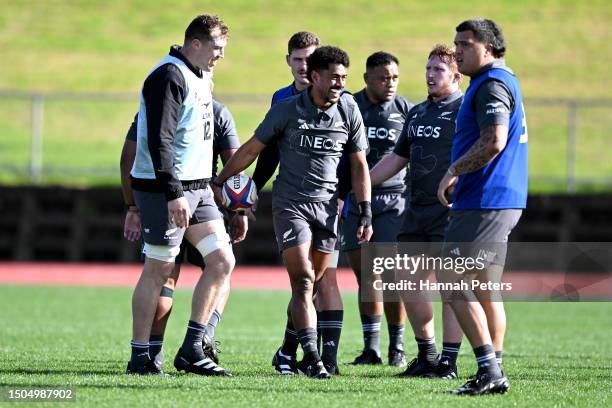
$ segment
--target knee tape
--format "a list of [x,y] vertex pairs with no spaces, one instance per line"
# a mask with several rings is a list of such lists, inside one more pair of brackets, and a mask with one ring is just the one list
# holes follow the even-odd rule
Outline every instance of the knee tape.
[[215,232],[210,234],[197,243],[195,246],[203,257],[205,257],[209,254],[219,249],[226,247],[230,245],[230,238],[228,234],[224,231],[220,232]]
[[339,252],[338,250],[334,250],[334,251],[332,254],[330,261],[328,265],[328,268],[337,268],[339,259]]
[[153,245],[145,243],[142,251],[146,257],[164,262],[173,262],[180,251],[180,246],[157,245]]
[[165,286],[163,286],[160,293],[160,297],[162,297],[173,298],[173,294],[174,290],[169,288]]

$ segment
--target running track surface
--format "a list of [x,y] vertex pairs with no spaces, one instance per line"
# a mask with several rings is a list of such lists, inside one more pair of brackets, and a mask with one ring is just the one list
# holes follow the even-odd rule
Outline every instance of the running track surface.
[[[134,287],[142,270],[142,264],[86,264],[64,263],[34,263],[0,262],[0,284],[80,286]],[[612,278],[610,274],[568,274],[552,272],[513,272],[505,272],[503,281],[512,283],[512,294],[522,296],[534,295],[548,297],[555,289],[571,287],[576,289],[581,298],[600,298],[612,300]],[[251,290],[290,290],[289,280],[285,268],[278,266],[261,267],[245,266],[237,266],[232,275],[232,288]],[[201,273],[200,269],[190,265],[184,265],[177,286],[181,288],[193,288]],[[337,272],[338,285],[342,291],[356,292],[358,288],[355,277],[350,269],[340,268]]]

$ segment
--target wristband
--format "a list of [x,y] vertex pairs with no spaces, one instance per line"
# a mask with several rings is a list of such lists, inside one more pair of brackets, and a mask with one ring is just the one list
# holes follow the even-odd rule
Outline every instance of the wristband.
[[139,212],[139,208],[134,204],[126,204],[126,211],[130,212],[134,212],[138,213]]
[[363,201],[358,204],[360,212],[359,219],[359,226],[362,226],[367,227],[372,225],[372,217],[371,202],[367,201]]

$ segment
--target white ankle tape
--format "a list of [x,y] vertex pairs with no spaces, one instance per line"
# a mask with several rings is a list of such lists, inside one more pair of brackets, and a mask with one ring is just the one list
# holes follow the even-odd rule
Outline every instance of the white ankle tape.
[[195,246],[203,257],[205,257],[209,254],[219,249],[226,247],[230,245],[230,238],[228,234],[224,231],[220,232],[215,232],[210,234],[197,243]]

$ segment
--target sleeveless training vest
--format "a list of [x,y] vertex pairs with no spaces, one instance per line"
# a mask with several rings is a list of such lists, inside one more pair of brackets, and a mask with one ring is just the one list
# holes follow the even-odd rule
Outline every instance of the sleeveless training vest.
[[[214,129],[212,98],[209,79],[205,72],[204,78],[197,77],[184,62],[173,56],[168,55],[152,69],[149,75],[162,65],[172,64],[179,68],[185,80],[185,92],[173,145],[175,174],[179,180],[184,181],[212,178],[213,133]],[[145,102],[141,92],[140,108],[138,117],[137,136],[137,154],[131,174],[134,178],[148,179],[156,179],[148,144],[147,115]]]
[[[514,107],[510,115],[507,144],[497,157],[480,170],[460,176],[454,194],[453,210],[486,209],[512,209],[525,208],[526,204],[528,185],[528,153],[527,144],[528,136],[522,96],[517,78],[510,70],[502,68],[492,68],[471,80],[458,114],[456,122],[456,133],[453,139],[452,154],[452,162],[454,162],[468,151],[480,137],[480,130],[477,123],[473,101],[478,88],[487,80],[494,79],[502,82],[510,91],[514,98]],[[487,109],[495,109],[495,106],[487,106]]]

